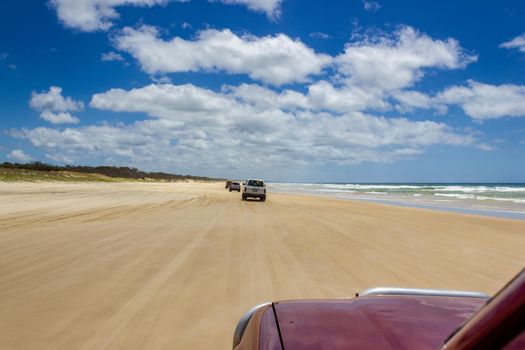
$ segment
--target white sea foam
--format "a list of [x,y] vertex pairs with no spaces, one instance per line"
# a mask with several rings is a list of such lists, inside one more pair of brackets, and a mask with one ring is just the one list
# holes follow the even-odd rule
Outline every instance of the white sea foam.
[[471,208],[482,207],[497,211],[525,212],[525,184],[449,184],[378,184],[369,183],[365,184],[311,183],[274,183],[269,186],[275,192],[307,193],[332,196],[340,198],[387,201],[388,202],[423,203],[427,205],[445,205],[449,207]]
[[442,191],[460,192],[469,193],[479,193],[492,192],[499,193],[497,192],[504,193],[512,193],[514,192],[525,193],[525,187],[514,187],[494,186],[492,187],[484,186],[439,186],[435,189]]
[[436,193],[433,195],[438,196],[447,197],[451,197],[461,199],[476,199],[476,196],[472,194],[461,194],[443,193]]
[[491,200],[508,202],[521,203],[525,203],[525,199],[509,198],[490,197],[480,196],[476,196],[476,199],[481,200]]

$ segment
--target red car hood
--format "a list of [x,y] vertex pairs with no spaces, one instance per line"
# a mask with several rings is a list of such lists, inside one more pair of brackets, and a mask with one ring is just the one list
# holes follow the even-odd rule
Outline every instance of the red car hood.
[[482,298],[411,296],[371,296],[345,300],[309,301],[293,301],[276,303],[275,308],[285,350],[330,349],[372,349],[376,350],[387,349],[438,349],[452,332],[488,301]]

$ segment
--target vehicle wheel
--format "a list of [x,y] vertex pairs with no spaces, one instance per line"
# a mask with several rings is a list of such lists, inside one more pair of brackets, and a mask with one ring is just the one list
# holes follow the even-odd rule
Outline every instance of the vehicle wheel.
[[229,193],[230,192],[233,190],[229,189]]
[[266,199],[266,196],[262,196],[261,198],[260,196],[260,199],[263,203]]
[[240,193],[241,192],[239,188],[238,192]]
[[246,199],[245,195],[243,193],[242,198],[242,200],[245,201]]

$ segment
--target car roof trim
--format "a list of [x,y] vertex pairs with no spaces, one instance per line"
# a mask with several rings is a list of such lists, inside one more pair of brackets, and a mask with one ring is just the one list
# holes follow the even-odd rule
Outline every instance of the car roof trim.
[[479,298],[483,298],[487,299],[491,297],[487,294],[480,292],[467,291],[449,290],[430,289],[410,288],[382,287],[373,288],[367,289],[361,293],[359,293],[359,296],[393,295],[413,295],[426,296],[449,297],[460,297]]

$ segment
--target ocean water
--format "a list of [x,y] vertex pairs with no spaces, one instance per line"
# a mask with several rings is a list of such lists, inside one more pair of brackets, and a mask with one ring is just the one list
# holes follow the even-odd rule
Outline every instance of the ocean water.
[[278,193],[295,193],[312,194],[359,200],[372,201],[390,204],[450,211],[483,215],[521,219],[525,219],[525,183],[386,183],[281,183],[275,182],[268,185],[270,191]]

